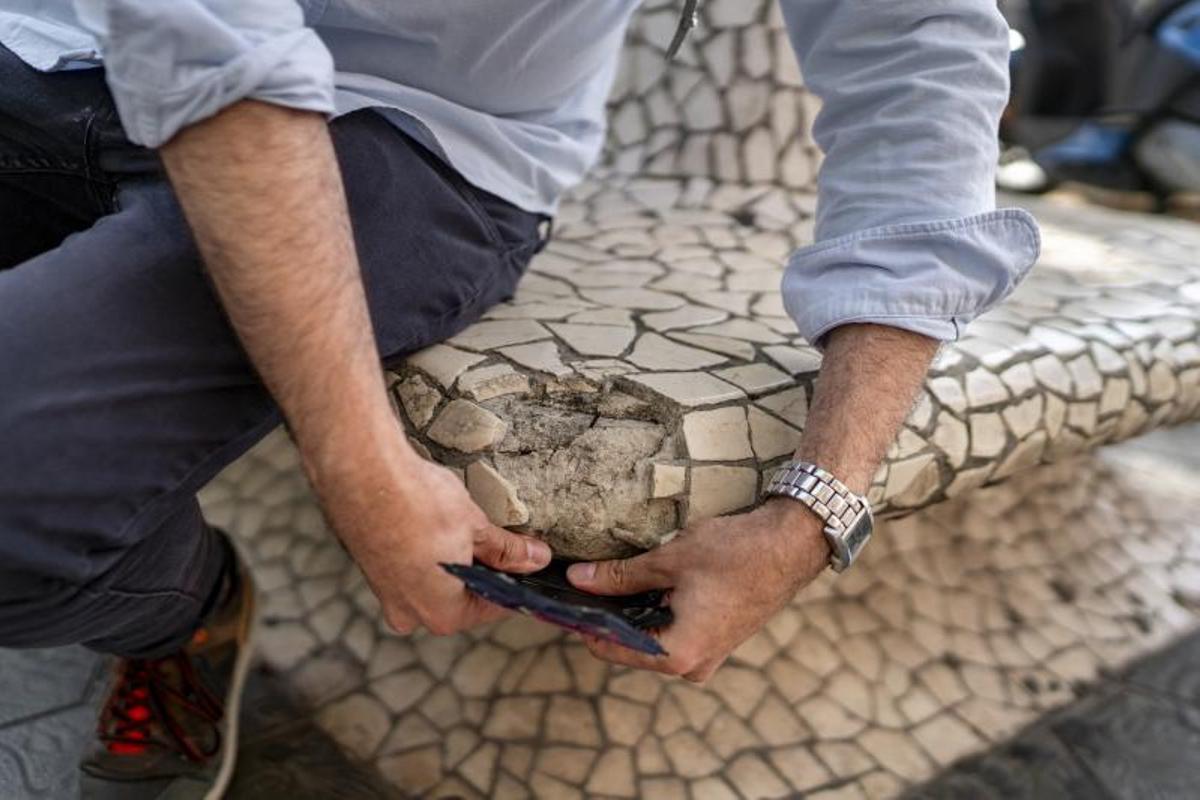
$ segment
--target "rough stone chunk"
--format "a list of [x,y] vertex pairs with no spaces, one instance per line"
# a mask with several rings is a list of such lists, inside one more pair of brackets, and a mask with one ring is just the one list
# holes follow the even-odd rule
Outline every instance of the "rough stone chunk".
[[484,461],[476,461],[466,467],[466,486],[472,497],[493,523],[499,526],[524,525],[529,519],[529,510],[517,495],[515,487],[492,467]]
[[429,422],[443,396],[420,375],[412,375],[397,385],[395,390],[410,421],[419,428],[423,428]]
[[659,424],[632,420],[603,420],[558,445],[529,452],[497,453],[494,467],[515,486],[517,493],[530,509],[529,527],[540,535],[558,556],[582,559],[619,557],[637,552],[628,539],[612,535],[617,528],[637,535],[638,541],[665,535],[678,527],[674,500],[648,498],[645,463],[659,452],[666,434]]
[[515,371],[508,364],[498,364],[469,370],[458,379],[458,390],[475,401],[483,401],[508,394],[525,393],[529,391],[530,385],[528,377]]
[[507,426],[506,422],[491,412],[467,400],[455,399],[442,410],[428,430],[428,437],[443,446],[464,452],[477,452],[496,444],[503,439]]

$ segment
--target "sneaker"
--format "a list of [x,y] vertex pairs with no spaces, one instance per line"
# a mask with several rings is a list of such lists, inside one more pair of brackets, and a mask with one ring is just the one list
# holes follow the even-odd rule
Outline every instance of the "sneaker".
[[239,705],[250,659],[254,612],[254,587],[248,574],[235,555],[235,573],[226,578],[225,598],[203,623],[183,649],[159,659],[125,659],[118,664],[115,683],[99,717],[95,750],[82,762],[81,798],[94,800],[219,800],[231,779],[236,754]]

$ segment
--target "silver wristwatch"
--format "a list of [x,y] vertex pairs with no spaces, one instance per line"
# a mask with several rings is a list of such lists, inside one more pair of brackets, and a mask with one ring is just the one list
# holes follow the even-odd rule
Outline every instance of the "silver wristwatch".
[[869,539],[873,530],[873,519],[869,504],[865,498],[852,492],[830,473],[812,464],[799,461],[790,461],[778,469],[767,486],[766,493],[773,496],[783,496],[802,502],[826,523],[823,532],[831,550],[830,565],[835,572],[842,572],[854,561]]

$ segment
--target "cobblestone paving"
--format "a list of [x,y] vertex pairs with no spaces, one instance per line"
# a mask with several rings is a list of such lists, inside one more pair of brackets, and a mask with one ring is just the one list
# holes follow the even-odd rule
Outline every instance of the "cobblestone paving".
[[960,763],[931,782],[905,795],[906,800],[949,800],[954,797],[975,800],[1094,800],[1098,798],[1185,800],[1196,797],[1196,779],[1200,765],[1200,634],[1193,634],[1184,641],[1097,685],[1081,700],[1042,719],[1006,744]]
[[[558,240],[535,259],[515,298],[458,336],[411,357],[392,377],[397,406],[416,441],[437,460],[464,473],[469,490],[497,523],[539,531],[560,554],[577,557],[616,555],[658,543],[687,521],[752,506],[773,467],[791,455],[802,427],[821,355],[801,339],[779,303],[780,266],[801,240],[812,197],[764,187],[640,180],[628,185],[588,184],[565,209]],[[943,349],[923,395],[868,494],[879,515],[905,513],[1050,461],[1200,414],[1200,264],[1200,229],[1189,223],[1090,210],[1081,224],[1066,210],[1034,203],[1044,222],[1044,257],[1015,295],[970,327],[963,339]]]
[[1050,465],[884,526],[861,564],[838,580],[820,579],[703,688],[598,664],[578,643],[530,619],[515,618],[480,632],[449,638],[390,636],[379,621],[375,601],[310,502],[287,441],[277,434],[219,479],[203,497],[213,520],[231,527],[245,544],[266,595],[263,657],[316,709],[316,721],[355,758],[373,762],[387,779],[413,796],[760,797],[805,792],[815,797],[888,797],[960,757],[1003,739],[1045,710],[1067,701],[1100,670],[1152,649],[1193,625],[1200,594],[1200,531],[1194,487],[1197,474],[1141,451]]

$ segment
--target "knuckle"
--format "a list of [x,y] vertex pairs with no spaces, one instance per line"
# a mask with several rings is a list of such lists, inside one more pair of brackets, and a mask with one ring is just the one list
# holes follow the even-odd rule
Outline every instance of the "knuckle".
[[613,588],[619,590],[624,588],[628,585],[629,579],[629,570],[628,563],[623,560],[610,561],[608,566],[609,578],[609,582]]
[[391,611],[384,612],[384,620],[390,630],[398,634],[408,634],[412,632],[414,628],[413,622],[407,615]]
[[425,622],[425,626],[430,633],[436,636],[444,636],[449,635],[455,632],[456,628],[451,622],[441,619],[431,619]]

